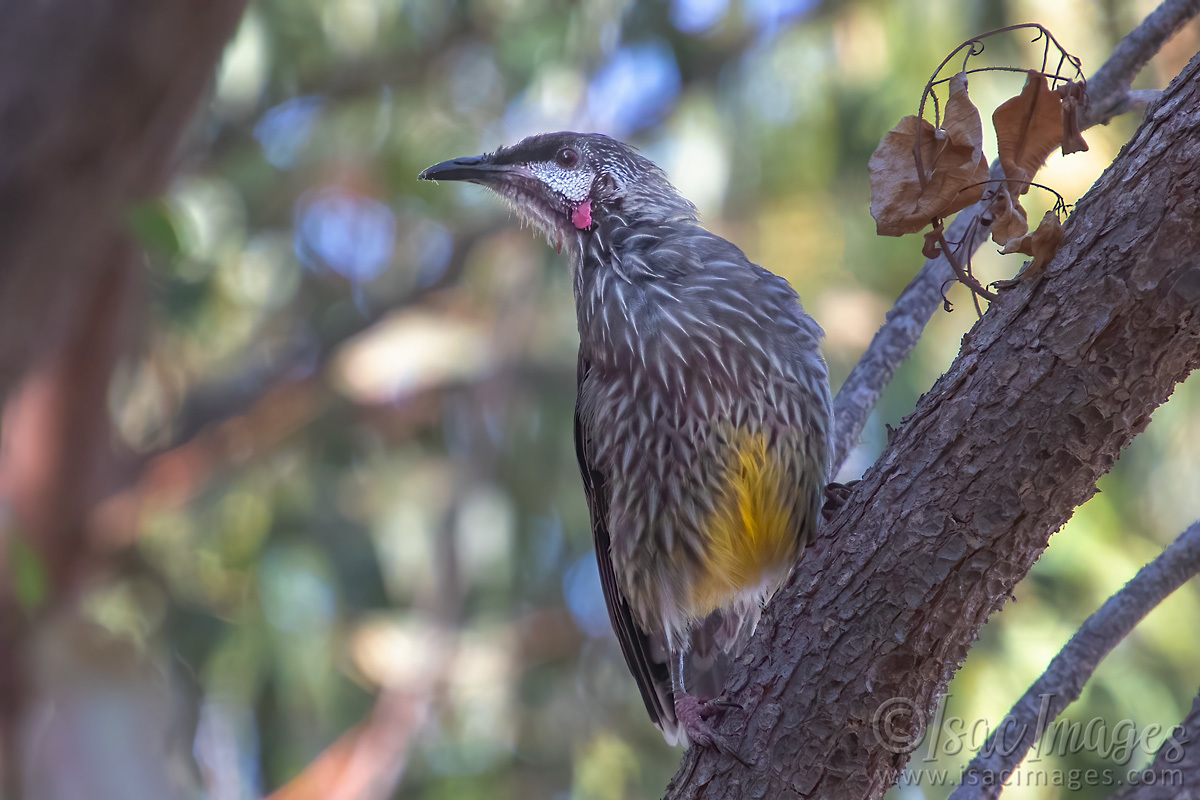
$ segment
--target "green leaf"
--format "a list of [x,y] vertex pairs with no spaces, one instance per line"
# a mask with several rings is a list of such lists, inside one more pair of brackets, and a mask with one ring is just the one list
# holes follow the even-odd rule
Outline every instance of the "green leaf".
[[8,561],[10,576],[15,595],[22,608],[29,612],[35,611],[43,605],[47,599],[49,582],[46,567],[40,555],[26,542],[18,536],[12,535],[9,540]]
[[154,200],[134,206],[128,210],[126,217],[130,231],[138,241],[151,255],[173,260],[178,257],[181,251],[180,241],[169,208],[162,200]]

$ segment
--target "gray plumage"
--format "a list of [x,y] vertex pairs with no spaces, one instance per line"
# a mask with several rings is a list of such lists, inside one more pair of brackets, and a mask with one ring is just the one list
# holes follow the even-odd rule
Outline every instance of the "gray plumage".
[[660,169],[624,143],[596,134],[543,134],[485,156],[444,162],[421,174],[423,178],[471,180],[493,189],[570,256],[580,340],[575,436],[606,600],[622,649],[652,717],[670,741],[711,741],[707,702],[720,694],[726,673],[756,626],[762,606],[786,577],[803,546],[813,539],[828,471],[832,410],[827,371],[818,346],[822,333],[785,280],[750,262],[736,246],[700,227],[693,204],[680,196]]

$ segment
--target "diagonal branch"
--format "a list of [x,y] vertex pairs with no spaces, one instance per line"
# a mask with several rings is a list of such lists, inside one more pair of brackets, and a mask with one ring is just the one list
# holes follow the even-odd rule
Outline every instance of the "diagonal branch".
[[1187,715],[1165,741],[1148,768],[1142,771],[1136,784],[1132,783],[1114,796],[1114,800],[1193,800],[1200,795],[1200,747],[1195,746],[1200,742],[1200,697],[1198,695]]
[[1039,678],[1013,707],[969,765],[958,788],[951,796],[951,800],[980,800],[998,797],[1005,783],[998,777],[1015,769],[1052,721],[1077,697],[1099,663],[1158,604],[1200,571],[1200,521],[1190,526],[1159,556],[1140,570],[1132,580],[1090,616]]
[[[943,255],[926,261],[917,275],[903,291],[868,347],[839,390],[835,399],[834,457],[832,474],[836,474],[856,444],[871,413],[899,366],[908,358],[933,314],[943,302],[942,287],[955,278],[953,268]],[[1165,0],[1159,7],[1119,43],[1113,54],[1089,82],[1089,114],[1084,127],[1106,122],[1114,116],[1138,107],[1137,99],[1128,91],[1132,80],[1170,37],[1200,12],[1200,0]],[[958,214],[947,229],[946,238],[951,241],[963,241],[959,253],[974,253],[987,240],[988,230],[977,221],[986,209],[987,201],[982,201]],[[989,178],[1000,179],[1004,177],[998,162],[992,165]]]
[[[900,294],[881,327],[838,391],[834,401],[835,422],[833,438],[834,450],[832,476],[836,474],[857,443],[869,417],[898,368],[911,354],[933,314],[944,302],[943,286],[955,276],[953,268],[944,255],[926,261],[917,275]],[[987,240],[988,230],[977,222],[985,207],[982,203],[961,211],[947,227],[946,240],[963,242],[958,252],[973,253]],[[1004,177],[997,161],[989,178]]]

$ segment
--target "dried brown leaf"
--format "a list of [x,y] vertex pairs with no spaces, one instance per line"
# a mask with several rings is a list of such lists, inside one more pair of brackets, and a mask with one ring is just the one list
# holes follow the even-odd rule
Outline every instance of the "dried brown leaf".
[[1007,178],[1029,184],[1052,151],[1063,142],[1063,105],[1061,95],[1050,89],[1044,75],[1031,69],[1022,92],[999,106],[993,114],[993,123],[996,133],[1000,160]]
[[981,217],[981,223],[990,226],[992,239],[997,245],[1005,246],[1011,241],[1028,233],[1027,215],[1018,198],[1014,196],[1007,185],[1001,184],[997,190],[988,208]]
[[[940,129],[913,115],[907,116],[884,136],[868,163],[872,194],[871,212],[876,221],[878,234],[896,236],[919,231],[936,218],[942,218],[977,202],[983,195],[982,182],[987,179],[988,163],[982,151],[982,126],[978,111],[969,99],[965,76],[961,73],[950,80],[950,96],[946,104],[944,126]],[[915,146],[919,136],[921,163],[926,179],[923,187],[916,165]]]
[[957,144],[968,145],[981,152],[983,144],[982,122],[978,111],[969,98],[966,73],[960,72],[949,79],[949,98],[946,105],[943,127],[953,142]]
[[1020,253],[1032,256],[1033,260],[1021,273],[1020,278],[1025,279],[1038,275],[1056,254],[1063,238],[1063,229],[1056,213],[1052,210],[1046,212],[1039,226],[1031,233],[1008,242],[1002,252],[1006,254],[1011,253]]
[[1062,85],[1056,91],[1062,99],[1062,122],[1063,130],[1061,147],[1064,155],[1068,155],[1075,152],[1086,152],[1089,148],[1082,135],[1082,115],[1087,106],[1087,98],[1086,87],[1081,82],[1071,82]]
[[922,249],[922,255],[928,259],[937,259],[942,253],[939,240],[942,231],[939,227],[925,233],[924,238],[924,243]]

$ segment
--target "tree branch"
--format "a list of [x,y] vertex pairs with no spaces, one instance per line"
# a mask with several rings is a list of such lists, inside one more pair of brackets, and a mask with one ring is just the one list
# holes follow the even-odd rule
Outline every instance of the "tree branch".
[[[933,314],[944,302],[943,286],[955,278],[954,269],[943,254],[926,261],[920,271],[901,293],[871,342],[838,391],[834,401],[833,467],[830,475],[835,475],[857,444],[869,417],[898,368],[911,354]],[[989,231],[977,221],[987,206],[982,202],[959,213],[949,225],[945,235],[948,241],[962,241],[960,253],[973,253],[986,241]],[[998,161],[992,167],[990,178],[1003,178]]]
[[[942,287],[955,278],[952,266],[943,256],[926,261],[917,275],[903,291],[868,347],[839,390],[834,402],[835,415],[833,476],[856,445],[870,415],[898,367],[908,358],[933,314],[943,302]],[[1113,54],[1088,83],[1089,111],[1084,128],[1109,121],[1114,116],[1138,108],[1145,100],[1144,93],[1130,93],[1129,87],[1133,79],[1169,38],[1200,11],[1200,0],[1165,0],[1159,7],[1119,43]],[[989,201],[984,200],[958,214],[947,229],[946,238],[951,241],[964,240],[959,253],[974,253],[987,239],[989,230],[976,222],[987,208]],[[989,178],[995,180],[1005,177],[998,161],[991,166]]]
[[1103,124],[1130,109],[1130,89],[1132,82],[1145,66],[1170,38],[1200,12],[1200,0],[1165,0],[1118,44],[1109,58],[1088,82],[1088,105],[1085,127]]
[[975,325],[954,364],[919,403],[839,515],[800,562],[789,583],[767,608],[757,633],[725,687],[736,706],[719,721],[718,732],[739,746],[750,767],[711,749],[690,749],[668,793],[668,798],[879,797],[894,783],[952,675],[988,616],[1000,607],[1075,508],[1095,493],[1096,482],[1181,381],[1200,363],[1200,69],[1198,57],[1176,78],[1128,145],[1075,208],[1058,255],[1044,270],[1005,293]]
[[1195,700],[1188,714],[1162,745],[1149,767],[1141,773],[1139,782],[1135,785],[1131,783],[1114,796],[1114,800],[1193,800],[1200,795],[1200,747],[1195,746],[1200,740],[1200,695]]
[[999,777],[1010,772],[1020,764],[1029,750],[1045,731],[1045,726],[1058,717],[1066,707],[1078,697],[1099,663],[1158,604],[1200,571],[1200,521],[1190,526],[1159,556],[1141,569],[1133,579],[1090,616],[994,731],[964,773],[962,781],[950,800],[978,800],[999,797],[1004,783]]
[[2,434],[4,446],[0,463],[0,495],[11,505],[16,530],[38,555],[51,580],[52,596],[69,597],[91,554],[87,520],[113,462],[112,427],[107,400],[112,373],[132,337],[129,322],[135,315],[141,293],[141,272],[131,244],[125,240],[105,254],[97,254],[97,270],[78,277],[79,290],[61,346],[38,361],[4,409]]
[[[413,687],[386,687],[380,691],[372,711],[364,721],[345,733],[311,762],[293,779],[268,796],[265,800],[384,800],[392,796],[407,764],[410,750],[433,705],[434,688],[430,685]],[[444,669],[449,659],[444,657],[437,667]]]

